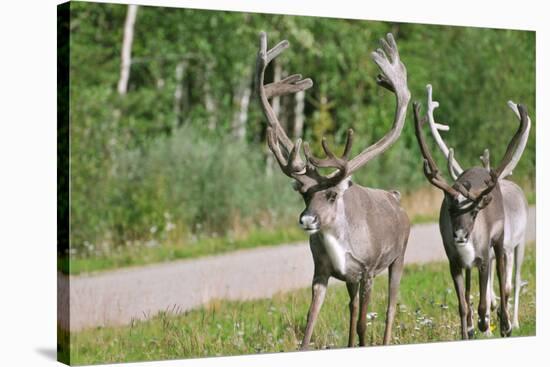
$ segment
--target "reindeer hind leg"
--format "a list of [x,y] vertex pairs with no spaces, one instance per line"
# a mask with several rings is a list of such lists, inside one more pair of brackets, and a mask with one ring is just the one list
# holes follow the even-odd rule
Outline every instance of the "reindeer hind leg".
[[514,303],[513,318],[512,327],[518,330],[519,326],[519,300],[521,288],[521,271],[524,255],[525,246],[524,243],[519,243],[516,247],[514,251],[514,260],[515,264],[514,269],[515,274],[514,278]]
[[357,331],[359,338],[359,346],[366,346],[366,341],[365,336],[367,327],[366,323],[368,323],[366,319],[368,307],[370,301],[370,297],[373,281],[373,277],[370,275],[366,275],[364,279],[361,280],[360,285],[359,294],[360,298],[360,302],[359,319],[357,325]]
[[512,327],[509,318],[508,307],[507,309],[508,298],[506,290],[506,257],[501,243],[500,246],[495,244],[495,253],[497,269],[497,274],[499,282],[500,294],[501,299],[500,300],[499,316],[500,322],[500,330],[501,336],[510,336],[512,331]]
[[389,273],[388,278],[388,303],[386,315],[386,322],[383,343],[385,345],[389,344],[391,340],[393,322],[395,317],[397,300],[401,277],[403,272],[404,262],[404,253],[394,261],[389,267],[388,271]]

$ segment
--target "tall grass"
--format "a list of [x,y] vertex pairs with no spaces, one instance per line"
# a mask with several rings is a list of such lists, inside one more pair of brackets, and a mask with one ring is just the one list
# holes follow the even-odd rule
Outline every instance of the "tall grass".
[[170,135],[157,138],[145,149],[118,152],[109,167],[104,167],[102,175],[96,175],[96,181],[73,186],[71,201],[71,245],[75,252],[91,256],[111,251],[116,247],[142,245],[152,247],[165,241],[195,242],[205,236],[212,237],[226,236],[235,237],[259,229],[268,230],[288,225],[290,220],[294,221],[301,205],[299,196],[293,192],[286,178],[277,172],[271,175],[266,174],[265,156],[261,149],[247,147],[247,143],[236,141],[230,137],[217,137],[202,133],[190,127],[182,127]]

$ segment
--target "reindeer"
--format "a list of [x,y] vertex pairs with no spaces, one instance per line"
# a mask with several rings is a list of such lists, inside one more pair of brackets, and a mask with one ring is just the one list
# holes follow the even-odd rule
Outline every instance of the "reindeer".
[[[405,212],[400,206],[400,194],[396,191],[386,191],[363,187],[352,182],[350,177],[353,173],[389,148],[398,138],[402,130],[410,97],[407,82],[406,68],[400,60],[396,43],[391,33],[380,41],[382,47],[372,53],[372,58],[382,72],[376,82],[396,95],[397,106],[392,128],[386,135],[353,158],[349,158],[353,141],[353,130],[348,130],[343,156],[338,157],[329,148],[324,137],[321,144],[327,158],[321,159],[313,156],[306,142],[303,147],[305,162],[300,155],[302,141],[298,138],[294,144],[287,136],[268,101],[271,97],[306,90],[312,86],[311,78],[302,79],[301,75],[292,75],[278,82],[264,85],[264,76],[267,65],[290,45],[285,39],[268,51],[266,34],[262,32],[260,36],[260,48],[257,59],[256,74],[256,86],[262,109],[268,121],[267,142],[283,173],[294,180],[294,188],[302,195],[306,208],[299,216],[299,225],[310,234],[309,241],[314,263],[314,272],[312,284],[312,298],[301,348],[308,349],[313,329],[324,299],[329,278],[334,277],[345,282],[350,297],[349,308],[350,316],[348,346],[355,346],[355,328],[361,345],[365,346],[366,316],[374,277],[388,268],[389,277],[388,303],[383,344],[390,342],[400,280],[403,271],[404,257],[410,229],[410,222]],[[333,168],[333,172],[325,176],[319,172],[318,168]]]
[[[527,200],[521,188],[513,182],[507,179],[513,172],[526,146],[531,124],[529,117],[527,117],[527,126],[520,140],[513,157],[498,178],[503,199],[504,217],[504,249],[506,276],[506,293],[510,295],[512,288],[512,272],[514,268],[514,303],[512,328],[519,328],[518,312],[519,308],[519,298],[521,287],[521,270],[525,247],[525,236],[528,212]],[[441,151],[448,161],[448,172],[455,181],[464,171],[461,166],[456,160],[453,149],[449,149],[438,131],[448,131],[450,127],[435,122],[433,112],[440,104],[432,99],[432,86],[427,84],[428,108],[426,116],[433,137]],[[493,265],[494,251],[490,250],[491,261],[489,263],[489,279],[487,299],[488,304],[487,309],[495,309],[497,305],[497,298],[494,292],[494,270]],[[480,159],[485,169],[490,171],[490,152],[486,148]],[[520,117],[518,106],[512,101],[508,101],[508,105],[519,119]]]
[[[439,226],[445,249],[450,265],[450,269],[458,299],[462,339],[472,338],[474,333],[472,311],[470,305],[470,280],[472,267],[477,267],[479,272],[480,299],[478,307],[478,328],[483,332],[488,332],[489,322],[488,283],[492,249],[495,258],[500,291],[500,332],[502,336],[510,336],[512,328],[509,318],[507,306],[509,292],[506,292],[506,262],[504,241],[505,237],[505,202],[499,178],[506,174],[519,158],[516,153],[520,151],[529,127],[529,120],[525,106],[517,105],[520,122],[520,126],[508,145],[502,161],[495,170],[482,167],[475,167],[462,171],[451,187],[442,176],[424,140],[422,129],[423,120],[419,115],[420,103],[414,102],[415,133],[424,161],[424,173],[429,182],[443,191],[445,195],[440,210]],[[428,120],[433,118],[433,110],[438,104],[431,100],[431,88],[428,88]],[[448,159],[448,169],[454,164],[453,150],[449,148]],[[464,268],[466,281],[465,288],[463,273]]]

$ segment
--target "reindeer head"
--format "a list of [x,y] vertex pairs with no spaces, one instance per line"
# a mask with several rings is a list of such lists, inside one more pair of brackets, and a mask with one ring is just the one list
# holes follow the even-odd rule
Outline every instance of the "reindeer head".
[[[488,206],[493,198],[493,192],[498,183],[486,169],[479,167],[474,167],[464,171],[451,187],[459,192],[458,194],[445,192],[445,198],[450,215],[455,243],[468,243],[478,212]],[[466,195],[461,193],[465,191]]]
[[[327,158],[321,159],[313,156],[307,143],[303,144],[304,160],[301,155],[302,140],[298,138],[294,144],[287,136],[269,102],[269,98],[305,90],[313,85],[311,78],[304,79],[298,74],[289,76],[279,81],[264,85],[264,75],[268,64],[289,46],[288,41],[283,41],[267,51],[267,37],[263,31],[260,35],[260,49],[258,53],[256,68],[256,87],[263,111],[268,121],[267,138],[268,145],[284,174],[294,179],[294,187],[303,197],[306,207],[300,216],[299,222],[302,228],[312,234],[322,229],[337,225],[338,218],[342,218],[344,192],[352,185],[350,176],[358,169],[390,147],[399,136],[403,127],[408,103],[410,99],[410,93],[407,87],[406,69],[400,60],[396,43],[391,34],[381,41],[381,48],[372,53],[372,58],[382,71],[377,78],[378,84],[393,92],[397,99],[396,115],[391,130],[376,143],[368,147],[352,159],[349,158],[353,142],[353,131],[349,128],[343,155],[338,158],[329,148],[324,137],[321,144]],[[319,173],[319,168],[331,168],[336,170],[325,176]]]
[[350,178],[346,178],[335,186],[323,190],[307,192],[302,194],[306,207],[299,216],[299,223],[303,230],[311,234],[316,232],[322,228],[329,228],[337,224],[337,214],[342,212],[344,208],[343,196],[345,191],[352,185]]
[[[419,114],[420,106],[418,102],[414,103],[415,132],[424,160],[424,173],[430,183],[443,190],[451,221],[453,234],[455,243],[459,244],[468,242],[471,233],[478,213],[489,205],[495,196],[501,201],[501,195],[498,186],[498,180],[509,175],[517,163],[525,146],[530,126],[530,121],[525,106],[508,103],[520,120],[520,126],[508,145],[504,158],[496,170],[490,169],[489,158],[489,151],[486,149],[481,159],[484,167],[475,167],[463,170],[454,157],[454,149],[448,149],[437,130],[449,130],[448,126],[436,124],[433,114],[434,109],[438,107],[438,102],[432,100],[432,87],[428,85],[428,109],[425,119],[420,119]],[[430,151],[425,142],[422,132],[422,126],[427,120],[429,124],[433,135],[438,145],[447,158],[447,164],[448,170],[454,181],[452,185],[448,184],[441,174],[431,155]]]

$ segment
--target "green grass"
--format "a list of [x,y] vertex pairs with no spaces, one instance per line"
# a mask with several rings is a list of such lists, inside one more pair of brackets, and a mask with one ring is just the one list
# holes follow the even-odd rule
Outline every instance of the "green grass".
[[437,213],[427,215],[429,214],[418,214],[414,215],[411,219],[411,223],[414,225],[416,224],[437,223],[439,218]]
[[528,204],[529,205],[536,205],[536,191],[532,190],[530,190],[526,192],[526,196]]
[[138,246],[123,246],[104,254],[85,257],[71,257],[70,266],[66,261],[60,260],[60,267],[64,273],[74,275],[131,266],[135,266],[197,257],[223,253],[242,249],[307,240],[307,235],[296,225],[284,230],[255,230],[248,233],[244,239],[234,239],[226,237],[211,237],[200,239],[193,243],[178,244],[174,243],[159,244],[154,247]]
[[[207,307],[177,315],[164,311],[148,321],[135,321],[129,326],[90,329],[71,335],[71,363],[76,364],[106,363],[259,353],[268,352],[296,351],[302,338],[310,296],[310,288],[278,295],[269,299],[241,302],[220,301],[211,303]],[[407,266],[401,284],[399,305],[394,327],[392,344],[404,344],[459,340],[459,325],[456,298],[446,262]],[[347,346],[348,320],[348,296],[343,282],[330,286],[312,340],[314,349],[337,348]],[[513,332],[514,336],[535,335],[536,312],[535,307],[535,246],[528,246],[522,273],[524,280],[529,283],[523,288],[520,303],[520,329]],[[380,276],[375,281],[369,312],[375,312],[379,315],[368,323],[367,335],[369,345],[381,345],[384,327],[387,276]],[[473,272],[473,291],[475,310],[478,302],[477,285],[477,272]],[[497,325],[496,313],[493,312],[492,325]],[[495,337],[499,337],[498,327],[492,331]],[[486,338],[476,330],[476,338]]]

